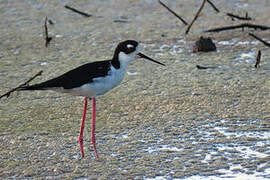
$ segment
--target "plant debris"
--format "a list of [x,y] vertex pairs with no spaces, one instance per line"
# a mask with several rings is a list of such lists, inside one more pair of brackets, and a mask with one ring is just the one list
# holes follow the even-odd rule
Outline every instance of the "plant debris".
[[43,71],[41,71],[39,72],[32,77],[24,83],[15,88],[12,89],[6,93],[0,96],[0,100],[1,98],[6,96],[8,98],[12,92],[16,91],[20,88],[27,85],[38,76],[42,75]]
[[48,34],[48,29],[47,24],[48,20],[46,15],[44,26],[45,32],[45,47],[48,47],[49,44],[52,39],[52,37],[49,37]]
[[210,69],[214,69],[218,67],[213,66],[206,66],[196,65],[197,69],[201,70]]
[[203,8],[205,4],[206,0],[203,0],[203,1],[199,9],[194,17],[192,21],[187,28],[186,32],[185,33],[185,34],[189,34],[188,33],[191,27],[198,17]]
[[255,68],[259,68],[260,66],[261,55],[261,51],[259,49],[256,59]]
[[159,0],[159,3],[164,7],[175,16],[182,21],[183,24],[188,25],[188,23],[176,13],[167,6],[162,2]]
[[50,19],[48,19],[48,21],[50,25],[54,25],[54,22]]
[[115,19],[117,20],[113,20],[113,22],[118,23],[128,23],[129,21],[121,19]]
[[231,17],[234,22],[234,18],[240,20],[242,20],[249,21],[253,19],[250,17],[248,17],[248,13],[247,12],[245,17],[240,17],[242,16],[235,15],[231,13],[226,13],[227,16]]
[[218,8],[209,0],[206,1],[212,6],[215,11],[219,13],[220,12]]
[[270,29],[270,27],[261,25],[257,25],[248,23],[244,23],[242,24],[230,26],[222,27],[211,29],[204,31],[205,32],[219,32],[229,30],[237,29],[246,27],[248,28],[252,28],[256,30],[258,29],[262,30],[266,30]]
[[90,17],[93,15],[89,14],[88,14],[84,12],[78,10],[67,5],[63,6],[67,9],[68,9],[81,15],[86,17]]
[[265,46],[270,47],[270,43],[267,42],[258,37],[251,33],[249,33],[249,35],[261,42],[265,45]]

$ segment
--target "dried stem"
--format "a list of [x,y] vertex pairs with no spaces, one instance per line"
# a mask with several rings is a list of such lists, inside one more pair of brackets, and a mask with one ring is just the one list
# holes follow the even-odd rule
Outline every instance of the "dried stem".
[[189,34],[188,33],[191,27],[198,17],[203,8],[205,4],[206,0],[203,0],[203,1],[199,9],[194,18],[187,28],[187,29],[185,33],[185,34]]
[[255,30],[257,29],[266,30],[270,29],[270,27],[267,26],[257,25],[246,23],[241,24],[232,26],[223,27],[211,29],[204,31],[205,32],[218,32],[222,31],[235,29],[247,27],[248,28],[254,28]]
[[270,43],[267,42],[258,37],[251,33],[249,33],[249,35],[263,43],[265,46],[270,47]]
[[90,17],[93,15],[89,14],[88,14],[78,10],[67,5],[64,6],[65,8],[77,13],[86,17]]
[[8,98],[11,93],[17,90],[22,87],[27,85],[28,84],[38,76],[40,76],[41,75],[43,71],[41,71],[39,72],[32,77],[24,83],[15,88],[12,89],[6,93],[0,96],[0,100],[1,98],[6,96]]
[[49,37],[48,34],[47,21],[48,21],[47,16],[46,16],[44,24],[45,32],[45,47],[48,47],[49,44],[52,39],[52,37]]
[[162,2],[159,0],[159,3],[164,7],[175,16],[180,20],[181,20],[183,24],[188,25],[188,23],[182,18],[167,6]]
[[261,53],[261,52],[259,49],[256,60],[255,67],[256,68],[260,67]]
[[251,18],[246,15],[246,17],[242,17],[237,15],[235,15],[231,13],[226,13],[227,16],[241,20],[245,20],[248,21],[253,19]]
[[212,6],[215,11],[219,13],[220,12],[218,8],[209,0],[206,1]]

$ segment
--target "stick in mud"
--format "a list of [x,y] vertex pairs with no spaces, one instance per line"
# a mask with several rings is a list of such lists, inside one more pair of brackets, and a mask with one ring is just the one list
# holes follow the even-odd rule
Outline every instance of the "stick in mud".
[[259,68],[260,66],[261,55],[261,51],[259,49],[257,56],[255,66],[255,68]]
[[203,70],[206,69],[214,69],[218,67],[210,66],[206,66],[196,65],[197,69]]
[[249,21],[253,19],[252,18],[247,16],[249,15],[247,14],[246,13],[246,17],[242,17],[237,15],[235,15],[231,13],[226,13],[226,15],[232,18],[233,21],[234,19],[235,18],[241,20]]
[[182,21],[183,24],[188,25],[188,23],[176,13],[167,6],[162,2],[159,0],[159,3],[164,7],[175,16]]
[[265,46],[270,47],[270,43],[267,42],[258,37],[251,33],[249,33],[249,35],[261,42],[265,45]]
[[189,34],[188,33],[191,27],[198,17],[203,8],[205,4],[206,0],[203,0],[203,1],[199,9],[194,18],[187,28],[187,29],[185,33],[185,34]]
[[0,100],[1,98],[6,96],[8,98],[12,92],[13,92],[24,86],[26,86],[28,84],[38,76],[42,75],[43,71],[41,71],[39,72],[32,77],[24,83],[15,88],[12,89],[6,93],[0,96]]
[[89,14],[88,14],[78,10],[67,5],[63,6],[67,9],[68,9],[81,15],[86,17],[90,17],[93,15]]
[[46,15],[44,26],[45,30],[45,47],[48,47],[49,44],[52,39],[52,37],[49,37],[48,34],[47,22],[48,20]]
[[117,19],[119,20],[115,19],[117,20],[113,20],[113,22],[118,23],[128,23],[128,21],[127,20]]
[[248,28],[254,28],[256,30],[258,29],[262,30],[266,30],[270,29],[270,27],[261,25],[257,25],[248,23],[244,23],[242,24],[231,26],[222,27],[211,29],[204,31],[205,32],[217,32],[236,29],[247,27]]
[[209,0],[206,1],[212,6],[215,11],[219,13],[220,12],[218,8]]

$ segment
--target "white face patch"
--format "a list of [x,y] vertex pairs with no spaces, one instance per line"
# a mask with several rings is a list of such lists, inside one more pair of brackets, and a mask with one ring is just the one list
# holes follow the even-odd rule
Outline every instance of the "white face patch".
[[133,48],[135,47],[131,44],[129,44],[128,43],[127,48]]
[[[135,60],[136,55],[140,52],[140,47],[139,43],[136,47],[135,51],[131,52],[132,53],[127,54],[123,52],[120,52],[118,56],[119,60],[121,64],[121,66],[123,66],[127,67],[127,66],[131,61]],[[126,47],[130,48],[134,48],[135,46],[131,44],[127,44]]]
[[120,52],[118,58],[119,56],[119,60],[121,64],[122,65],[127,66],[123,64],[127,64],[135,59],[136,53],[137,55],[136,51],[134,52],[133,52],[129,54],[125,54],[124,52]]

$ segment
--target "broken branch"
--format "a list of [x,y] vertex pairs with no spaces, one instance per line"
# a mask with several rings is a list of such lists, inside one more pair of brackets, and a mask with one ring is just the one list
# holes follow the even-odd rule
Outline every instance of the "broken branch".
[[223,27],[211,29],[204,31],[205,32],[218,32],[228,30],[236,29],[245,27],[257,29],[266,30],[270,29],[270,27],[267,26],[257,25],[247,23],[243,23],[243,24],[232,26]]
[[259,49],[256,60],[255,67],[256,68],[260,67],[261,53],[261,52]]
[[77,13],[86,17],[90,17],[93,15],[88,14],[78,10],[67,5],[64,6],[65,8]]
[[6,96],[8,98],[11,93],[28,84],[34,79],[38,76],[42,75],[42,72],[44,71],[41,71],[39,72],[32,77],[24,83],[15,88],[12,89],[6,93],[0,96],[0,100],[1,98]]
[[185,34],[189,34],[188,33],[191,27],[198,17],[205,4],[206,0],[203,0],[203,1],[199,9],[194,18],[187,28],[186,32],[185,33]]
[[231,13],[226,13],[227,16],[241,20],[246,20],[247,21],[252,20],[252,18],[247,16],[246,17],[242,17],[237,15],[235,15]]
[[180,20],[181,20],[183,24],[188,25],[188,23],[182,18],[167,6],[162,2],[159,0],[159,3],[164,7],[175,16]]
[[45,30],[45,47],[48,47],[49,44],[52,39],[52,37],[49,37],[48,34],[47,22],[48,20],[46,15],[44,26]]
[[258,37],[251,33],[249,33],[249,35],[261,42],[265,45],[265,46],[270,47],[270,43],[267,42]]
[[212,6],[215,11],[219,13],[220,12],[218,8],[209,0],[206,1]]

